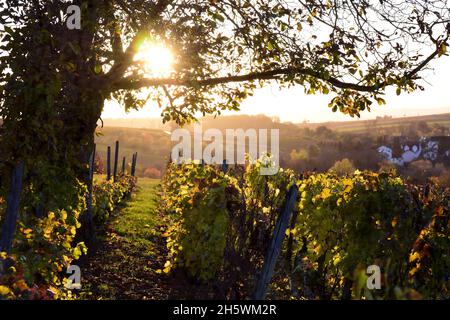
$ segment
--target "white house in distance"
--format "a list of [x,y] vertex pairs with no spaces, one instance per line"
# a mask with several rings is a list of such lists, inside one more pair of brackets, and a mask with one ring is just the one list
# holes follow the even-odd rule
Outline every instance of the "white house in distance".
[[393,152],[396,146],[388,145],[382,145],[377,148],[377,150],[383,157],[385,159],[399,166],[404,166],[414,161],[422,159],[424,160],[428,160],[434,163],[441,162],[450,167],[450,136],[435,136],[433,137],[422,137],[416,143],[396,141],[400,142],[399,148],[401,150],[395,150],[398,152]]

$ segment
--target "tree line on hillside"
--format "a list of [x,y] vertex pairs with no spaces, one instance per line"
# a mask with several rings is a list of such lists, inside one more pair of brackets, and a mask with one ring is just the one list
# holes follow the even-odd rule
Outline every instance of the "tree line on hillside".
[[[397,137],[409,141],[416,141],[425,136],[444,136],[449,134],[449,128],[440,124],[417,121],[390,127],[382,131],[372,130],[361,133],[331,130],[326,124],[314,128],[304,127],[288,123],[283,123],[266,116],[253,116],[239,115],[215,119],[209,118],[201,123],[204,131],[211,128],[216,128],[222,131],[232,128],[265,128],[280,129],[280,166],[291,168],[298,172],[307,171],[325,172],[345,159],[351,162],[352,166],[361,170],[365,169],[377,171],[395,167],[381,158],[377,150],[380,145],[392,143]],[[159,178],[164,174],[171,150],[170,135],[158,130],[144,130],[128,128],[110,128],[101,129],[102,135],[96,138],[99,149],[100,158],[104,159],[105,155],[102,151],[109,141],[120,140],[124,150],[131,149],[136,150],[141,155],[136,171],[137,175],[142,177]],[[411,164],[406,168],[396,168],[403,176],[409,176],[423,182],[429,177],[440,177],[444,180],[448,171],[442,163],[432,163],[428,161],[420,160]],[[188,125],[188,130],[194,128]]]

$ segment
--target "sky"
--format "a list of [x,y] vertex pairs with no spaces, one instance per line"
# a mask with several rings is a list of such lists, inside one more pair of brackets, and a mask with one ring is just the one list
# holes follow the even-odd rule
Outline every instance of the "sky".
[[[298,123],[305,121],[313,122],[344,121],[353,119],[338,112],[334,113],[327,106],[332,97],[331,95],[316,95],[310,96],[303,94],[303,87],[298,87],[280,90],[275,86],[267,86],[256,91],[253,96],[244,101],[239,112],[233,111],[222,113],[227,115],[246,114],[262,114],[279,117],[281,121]],[[403,92],[399,97],[395,93],[395,89],[388,90],[385,97],[386,105],[378,106],[375,102],[371,112],[363,112],[360,118],[364,120],[386,115],[396,117],[425,115],[450,112],[450,57],[445,56],[433,61],[431,66],[434,70],[426,71],[423,75],[425,82],[420,83],[425,87],[425,91],[418,91],[408,94]],[[159,118],[161,111],[155,102],[149,102],[143,109],[126,113],[122,107],[116,103],[108,101],[105,106],[102,116],[103,119],[112,118]]]

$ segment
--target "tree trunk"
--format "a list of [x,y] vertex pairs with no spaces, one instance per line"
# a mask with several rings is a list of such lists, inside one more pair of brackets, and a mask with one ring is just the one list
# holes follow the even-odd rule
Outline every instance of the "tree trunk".
[[82,241],[88,246],[95,243],[95,226],[93,220],[93,211],[91,194],[93,190],[92,181],[92,177],[90,169],[90,162],[94,148],[94,137],[98,119],[100,118],[104,103],[101,92],[92,91],[88,92],[85,91],[78,94],[76,103],[73,103],[71,108],[68,107],[63,120],[65,124],[64,136],[73,144],[73,149],[76,153],[75,156],[79,159],[74,169],[79,180],[87,186],[87,207],[85,212],[81,214],[80,219],[81,227],[77,234],[75,241]]

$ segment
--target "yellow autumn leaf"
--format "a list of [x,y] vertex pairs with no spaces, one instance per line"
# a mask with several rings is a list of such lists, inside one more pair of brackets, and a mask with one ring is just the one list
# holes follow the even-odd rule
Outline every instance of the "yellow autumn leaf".
[[27,286],[26,282],[22,279],[17,281],[13,284],[13,288],[15,289],[19,289],[20,291],[24,291],[29,289],[28,284]]
[[324,199],[328,198],[331,194],[331,190],[329,188],[325,188],[322,192],[321,197],[322,195],[323,200]]
[[443,216],[444,214],[444,207],[442,206],[439,207],[435,209],[435,214],[438,216]]
[[391,221],[392,228],[393,226],[395,229],[395,225],[396,226],[398,221],[397,217],[393,217],[395,218]]
[[412,269],[409,271],[409,276],[414,276],[414,275],[418,270],[418,268],[416,267]]
[[1,285],[0,286],[0,296],[4,296],[8,295],[11,291],[8,287]]
[[53,295],[57,295],[58,294],[60,290],[57,288],[53,286],[49,286],[48,291],[50,291]]
[[417,252],[415,252],[415,253],[409,256],[409,261],[410,263],[420,258],[420,254]]
[[334,258],[333,261],[333,265],[336,266],[341,261],[341,257],[339,256],[338,256]]

